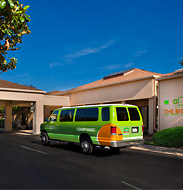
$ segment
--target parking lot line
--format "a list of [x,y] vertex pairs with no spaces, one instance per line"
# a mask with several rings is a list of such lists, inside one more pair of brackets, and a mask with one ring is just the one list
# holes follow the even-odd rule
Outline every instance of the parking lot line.
[[122,183],[132,188],[137,190],[141,190],[141,189],[135,186],[124,181],[119,181]]
[[22,148],[32,151],[44,154],[48,154],[45,152],[44,152],[37,150],[27,147],[23,146],[19,146]]

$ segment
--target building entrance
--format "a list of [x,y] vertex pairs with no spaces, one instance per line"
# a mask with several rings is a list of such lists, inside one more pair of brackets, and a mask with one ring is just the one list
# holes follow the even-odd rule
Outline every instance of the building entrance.
[[5,117],[4,111],[4,107],[0,107],[0,129],[4,129],[5,125],[5,120],[4,115]]
[[139,109],[142,115],[143,120],[144,132],[145,135],[149,134],[149,126],[148,122],[149,120],[148,115],[149,117],[148,110],[149,109],[148,106],[140,106]]
[[138,106],[142,116],[143,120],[144,131],[144,135],[148,135],[149,133],[149,111],[148,100],[146,99],[142,100],[137,100],[125,101],[125,103],[129,104],[136,105]]

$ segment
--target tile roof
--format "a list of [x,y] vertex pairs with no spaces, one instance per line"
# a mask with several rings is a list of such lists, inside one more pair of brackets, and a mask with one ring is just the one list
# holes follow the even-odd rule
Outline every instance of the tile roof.
[[54,90],[56,91],[51,91],[45,94],[46,95],[60,96],[62,96],[64,91],[60,91]]
[[146,77],[154,76],[155,75],[160,77],[165,75],[163,74],[157,73],[144,70],[138,69],[139,68],[135,68],[130,70],[127,70],[126,74],[122,72],[122,75],[114,75],[113,77],[105,78],[104,76],[104,78],[82,86],[80,86],[64,92],[64,94],[68,94],[73,92],[83,90],[85,89],[98,87],[102,85],[108,85],[119,82],[123,82],[133,80],[137,80],[141,78]]
[[181,77],[183,77],[183,69],[179,69],[179,70],[174,71],[176,72],[170,73],[169,73],[157,79],[158,81],[163,80],[171,79]]
[[28,90],[41,91],[43,91],[36,88],[31,87],[24,85],[19,84],[4,80],[0,79],[0,88],[7,88],[11,89],[10,88],[15,89]]

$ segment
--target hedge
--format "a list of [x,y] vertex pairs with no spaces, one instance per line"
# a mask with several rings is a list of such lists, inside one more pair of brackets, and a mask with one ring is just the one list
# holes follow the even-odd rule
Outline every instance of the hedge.
[[153,141],[155,145],[167,147],[175,147],[177,148],[183,146],[183,127],[172,127],[174,128],[170,128],[162,130],[158,132],[153,135]]

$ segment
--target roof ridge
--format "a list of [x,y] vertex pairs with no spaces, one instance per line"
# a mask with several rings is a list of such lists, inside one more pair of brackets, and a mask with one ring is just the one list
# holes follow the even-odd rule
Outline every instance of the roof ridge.
[[[10,85],[16,85],[14,87],[10,86],[12,87],[5,86],[7,85],[5,84],[1,86],[0,84],[0,88],[7,88],[20,89],[35,90],[43,91],[37,88],[34,88],[30,86],[24,85],[17,83],[9,81],[2,79],[0,79],[0,83],[3,84],[1,83],[6,83]],[[24,87],[25,88],[20,88],[20,87]]]
[[64,92],[64,94],[71,93],[75,91],[82,90],[83,90],[96,87],[96,88],[101,86],[102,85],[110,85],[116,82],[133,80],[137,80],[144,77],[153,77],[157,75],[159,76],[163,76],[163,74],[161,74],[153,72],[140,69],[136,68],[134,68],[130,70],[132,70],[135,72],[131,73],[127,74],[129,75],[118,75],[114,77],[111,77],[106,80],[103,78],[99,80],[94,81],[90,83],[85,84],[71,89]]
[[151,73],[163,75],[163,74],[155,72],[144,70],[145,69],[133,68],[139,70],[147,74],[147,73]]

